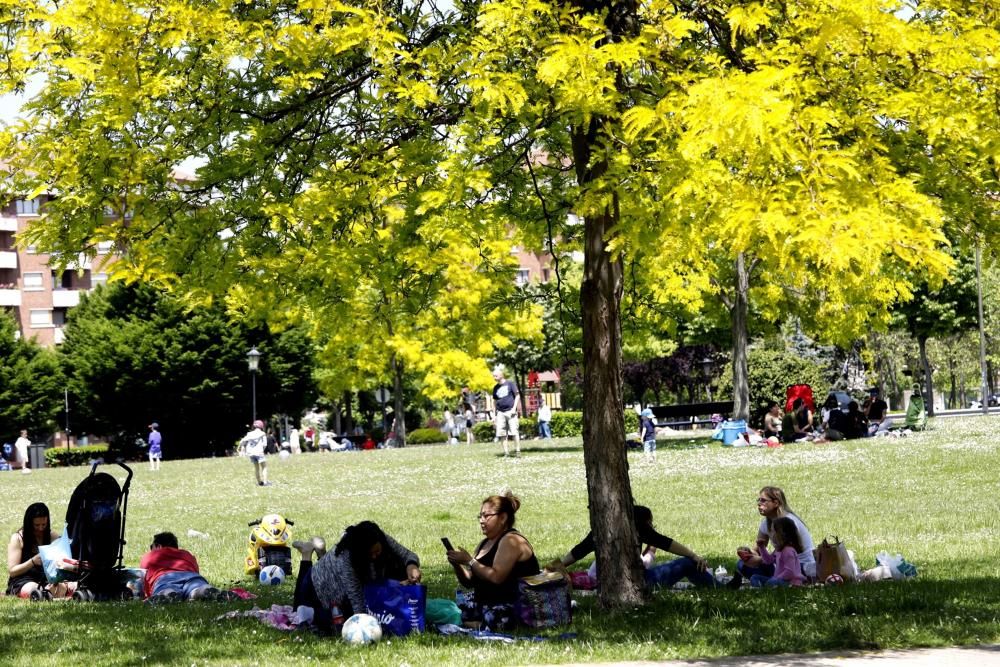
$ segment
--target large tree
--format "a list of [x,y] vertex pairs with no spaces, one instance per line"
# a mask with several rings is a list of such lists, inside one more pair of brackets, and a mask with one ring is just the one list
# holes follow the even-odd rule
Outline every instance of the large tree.
[[[57,189],[61,195],[28,234],[37,245],[72,255],[100,240],[114,240],[125,254],[124,275],[174,284],[193,297],[224,292],[234,310],[278,310],[321,328],[355,325],[379,332],[385,340],[335,343],[330,354],[462,363],[509,343],[508,312],[500,308],[510,244],[550,237],[581,243],[586,480],[605,605],[636,604],[643,588],[625,451],[621,375],[623,312],[652,313],[679,304],[694,313],[721,299],[732,319],[737,415],[747,412],[746,337],[750,301],[771,320],[795,311],[810,328],[836,339],[888,321],[887,308],[922,273],[940,277],[948,270],[938,208],[887,155],[884,133],[915,106],[902,89],[925,75],[925,43],[942,37],[897,13],[891,3],[819,0],[773,3],[606,0],[464,0],[445,7],[430,0],[204,2],[195,11],[179,0],[147,4],[106,0],[33,1],[6,8],[4,54],[15,80],[41,72],[46,85],[29,106],[34,116],[16,130],[10,158],[23,192]],[[206,162],[193,179],[177,184],[170,169],[190,157]],[[378,309],[411,313],[402,323],[376,316]],[[457,346],[457,354],[438,353],[434,340]],[[450,322],[470,320],[464,337]],[[448,327],[419,326],[432,317]],[[360,291],[366,306],[350,309]]]

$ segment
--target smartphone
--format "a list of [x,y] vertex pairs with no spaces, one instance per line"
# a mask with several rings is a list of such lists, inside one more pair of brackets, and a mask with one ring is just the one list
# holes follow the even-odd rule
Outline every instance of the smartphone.
[[444,545],[445,549],[449,551],[453,551],[454,549],[450,541],[447,537],[442,537],[441,540],[442,544]]

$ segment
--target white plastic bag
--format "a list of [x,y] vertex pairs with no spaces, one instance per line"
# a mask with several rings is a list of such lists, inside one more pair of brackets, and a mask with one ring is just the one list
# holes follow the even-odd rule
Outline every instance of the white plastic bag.
[[53,542],[47,545],[40,545],[38,549],[44,572],[49,583],[58,583],[66,580],[78,571],[79,562],[71,558],[71,542],[65,527],[62,535]]
[[897,553],[893,555],[883,551],[878,553],[876,557],[877,562],[888,567],[892,575],[893,579],[900,580],[916,576],[917,572],[915,566],[907,562],[902,555]]

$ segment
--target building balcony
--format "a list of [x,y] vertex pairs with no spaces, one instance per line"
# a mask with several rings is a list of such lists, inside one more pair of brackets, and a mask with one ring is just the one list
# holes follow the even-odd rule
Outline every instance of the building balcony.
[[5,250],[0,251],[0,269],[16,269],[18,266],[18,256],[16,251],[10,250],[11,251]]
[[12,232],[16,233],[18,231],[17,218],[13,217],[0,216],[0,231]]
[[17,289],[2,288],[4,289],[0,289],[0,306],[8,306],[21,307],[21,291]]
[[80,297],[80,290],[66,289],[57,289],[52,292],[53,308],[70,308],[79,305]]

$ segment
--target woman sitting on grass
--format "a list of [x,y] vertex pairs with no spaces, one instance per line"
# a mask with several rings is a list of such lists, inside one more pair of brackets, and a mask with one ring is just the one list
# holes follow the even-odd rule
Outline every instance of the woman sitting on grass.
[[736,567],[736,573],[729,586],[736,589],[740,586],[744,577],[750,578],[754,575],[763,575],[770,578],[775,574],[774,565],[764,562],[760,553],[770,543],[775,544],[775,536],[773,526],[774,521],[781,517],[790,518],[795,524],[800,541],[798,553],[798,559],[803,575],[808,578],[815,577],[816,564],[813,553],[813,541],[808,529],[799,517],[790,509],[783,490],[778,487],[768,486],[762,488],[758,496],[757,505],[758,511],[762,518],[757,535],[756,548],[752,550],[748,547],[741,547],[736,551],[739,558]]
[[[345,530],[333,553],[327,553],[325,540],[317,536],[308,541],[296,541],[292,544],[302,555],[293,604],[294,608],[304,605],[314,610],[314,626],[323,632],[331,630],[334,616],[331,611],[337,606],[342,617],[346,619],[356,613],[365,613],[364,584],[390,579],[411,583],[419,583],[422,576],[419,566],[419,558],[411,551],[383,532],[375,522],[364,521]],[[315,552],[318,559],[314,566],[311,558]]]
[[75,589],[75,583],[49,584],[45,575],[38,546],[50,544],[60,536],[51,530],[49,510],[45,504],[40,502],[29,505],[25,512],[21,528],[11,536],[8,547],[8,566],[9,578],[5,594],[38,601],[43,600],[50,600],[56,597],[70,597]]
[[762,563],[773,566],[774,572],[772,576],[757,574],[751,576],[750,581],[753,587],[801,586],[805,580],[797,555],[802,551],[802,544],[795,522],[789,517],[785,516],[775,519],[772,523],[772,538],[774,545],[774,552],[769,552],[766,544],[760,546],[760,556]]
[[[685,577],[696,586],[715,586],[716,581],[707,567],[707,561],[682,544],[657,532],[653,526],[653,515],[648,507],[635,505],[633,514],[636,529],[640,538],[640,547],[644,544],[648,546],[641,553],[646,570],[646,581],[649,586],[669,588]],[[593,552],[596,548],[592,531],[577,545],[561,558],[547,565],[546,568],[552,570],[562,570]],[[652,558],[656,548],[680,557],[658,565],[652,564]]]
[[462,548],[447,551],[447,557],[454,570],[461,585],[473,589],[472,599],[463,606],[463,620],[481,622],[485,628],[495,631],[512,628],[518,620],[514,608],[519,594],[518,583],[520,578],[540,573],[540,567],[530,543],[514,528],[516,513],[520,505],[519,499],[508,491],[505,495],[493,495],[483,501],[478,518],[481,531],[485,537],[475,549],[475,557]]

